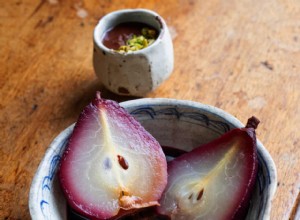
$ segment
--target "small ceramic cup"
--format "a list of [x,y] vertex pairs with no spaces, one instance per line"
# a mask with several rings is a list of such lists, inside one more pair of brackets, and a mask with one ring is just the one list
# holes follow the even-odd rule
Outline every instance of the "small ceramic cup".
[[[172,72],[174,64],[173,46],[171,37],[167,26],[163,18],[156,13],[152,11],[144,9],[127,9],[123,10],[115,11],[104,16],[99,22],[95,28],[94,33],[94,42],[93,63],[96,75],[99,77],[103,85],[111,91],[120,95],[144,96],[149,92],[153,90],[165,80]],[[147,47],[137,51],[121,54],[105,46],[102,41],[106,32],[121,23],[125,23],[126,22],[135,22],[144,23],[155,28],[159,32],[157,38],[154,43]]]

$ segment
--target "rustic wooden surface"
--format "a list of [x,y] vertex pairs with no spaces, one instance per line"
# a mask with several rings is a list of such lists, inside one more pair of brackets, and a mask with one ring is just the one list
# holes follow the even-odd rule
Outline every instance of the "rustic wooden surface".
[[262,121],[258,130],[258,136],[273,157],[278,169],[278,189],[272,206],[271,219],[298,219],[300,179],[300,36],[300,1],[292,0],[263,0],[259,1],[245,0],[197,0],[174,0],[116,1],[24,0],[0,1],[0,129],[0,219],[30,219],[28,207],[28,194],[32,178],[47,147],[57,134],[77,119],[79,112],[92,98],[97,90],[102,91],[102,96],[120,101],[129,99],[129,97],[120,97],[112,94],[103,88],[95,76],[92,66],[92,35],[94,26],[103,15],[114,10],[124,8],[148,8],[156,11],[164,17],[168,24],[172,33],[175,51],[175,68],[171,77],[147,97],[168,97],[192,100],[216,106],[231,113],[244,122],[250,116],[255,115]]

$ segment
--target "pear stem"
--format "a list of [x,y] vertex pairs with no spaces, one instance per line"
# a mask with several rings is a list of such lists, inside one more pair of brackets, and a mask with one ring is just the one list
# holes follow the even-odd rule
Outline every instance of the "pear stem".
[[259,119],[258,119],[254,116],[252,116],[252,117],[248,119],[246,126],[246,128],[251,128],[256,129],[257,128],[259,123],[260,123]]
[[101,95],[100,91],[97,91],[96,94],[96,99],[101,99]]

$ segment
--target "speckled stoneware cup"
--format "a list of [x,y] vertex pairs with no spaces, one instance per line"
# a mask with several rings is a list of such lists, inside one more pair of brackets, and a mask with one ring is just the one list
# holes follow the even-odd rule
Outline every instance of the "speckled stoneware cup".
[[[103,85],[111,91],[120,95],[144,96],[149,92],[153,90],[165,80],[172,72],[174,63],[173,46],[168,28],[163,18],[153,11],[142,9],[127,9],[112,12],[103,17],[96,26],[94,32],[94,42],[93,63],[95,72]],[[138,51],[130,52],[123,54],[118,53],[111,49],[110,49],[103,45],[102,40],[106,32],[117,25],[126,22],[137,22],[144,23],[155,28],[159,33],[158,37],[153,44],[146,48]]]
[[[217,108],[195,102],[170,99],[139,99],[131,101],[124,102],[120,104],[132,115],[159,141],[161,145],[172,146],[189,151],[195,147],[208,142],[220,136],[231,129],[244,126],[241,122],[231,115]],[[72,132],[74,125],[72,125],[65,130],[52,142],[39,166],[32,182],[29,198],[29,205],[31,216],[33,220],[59,219],[66,220],[66,201],[60,188],[56,173],[62,155],[69,137]],[[259,166],[258,167],[258,176],[254,191],[252,194],[251,203],[246,220],[266,220],[270,219],[271,202],[277,187],[277,180],[275,164],[268,152],[259,140],[257,140]]]

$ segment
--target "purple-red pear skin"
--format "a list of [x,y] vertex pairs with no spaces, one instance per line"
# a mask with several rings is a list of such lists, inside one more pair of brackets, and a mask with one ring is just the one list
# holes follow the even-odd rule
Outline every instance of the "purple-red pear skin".
[[158,205],[158,201],[167,183],[167,163],[161,147],[157,141],[127,112],[114,101],[106,100],[101,98],[98,92],[96,97],[81,113],[62,157],[59,173],[60,182],[68,203],[72,209],[84,216],[94,219],[110,219],[120,213],[136,209]]
[[167,216],[173,220],[189,219],[202,220],[212,219],[225,220],[239,220],[244,219],[247,211],[252,191],[256,180],[258,163],[255,129],[259,122],[255,117],[249,119],[246,128],[234,129],[221,136],[221,137],[207,144],[201,146],[195,149],[190,152],[176,158],[168,163],[168,184],[160,200],[160,206],[156,208],[160,214]]

